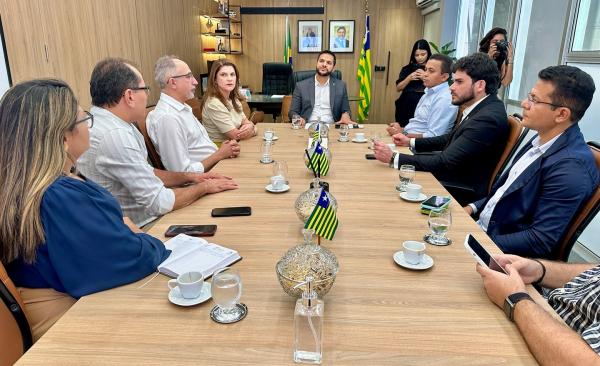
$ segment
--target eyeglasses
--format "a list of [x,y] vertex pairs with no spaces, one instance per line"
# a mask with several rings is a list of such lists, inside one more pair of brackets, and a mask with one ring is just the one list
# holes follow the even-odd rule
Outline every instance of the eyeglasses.
[[92,128],[94,123],[94,117],[90,112],[86,111],[83,112],[87,115],[86,116],[79,120],[76,120],[73,126],[74,127],[78,124],[80,123],[87,122],[87,124],[88,128]]
[[530,92],[527,95],[527,100],[531,106],[533,106],[537,104],[544,104],[549,105],[556,108],[561,107],[566,107],[564,106],[555,104],[547,102],[539,101],[533,98],[533,97]]
[[193,73],[190,71],[189,73],[185,74],[177,75],[170,77],[172,79],[184,77],[188,79],[191,79],[193,77]]
[[144,90],[148,96],[151,90],[149,86],[144,86],[142,87],[135,87],[127,88],[134,91]]

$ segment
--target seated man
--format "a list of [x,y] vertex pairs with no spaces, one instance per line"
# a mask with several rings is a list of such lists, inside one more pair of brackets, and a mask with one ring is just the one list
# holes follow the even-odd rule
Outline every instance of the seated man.
[[154,110],[147,115],[147,126],[148,134],[161,159],[164,166],[168,171],[191,172],[201,172],[209,171],[222,159],[238,157],[240,150],[238,143],[234,140],[224,141],[219,149],[211,140],[204,127],[192,113],[192,108],[184,102],[194,97],[194,91],[198,84],[187,64],[173,56],[164,56],[159,58],[155,66],[155,80],[161,88],[161,96]]
[[378,160],[398,169],[404,164],[412,164],[418,170],[431,172],[440,181],[459,203],[465,204],[486,196],[489,180],[497,164],[506,144],[508,133],[507,117],[504,105],[496,95],[499,76],[496,64],[485,54],[478,53],[461,58],[454,66],[453,84],[450,88],[453,104],[459,106],[464,104],[465,108],[461,121],[451,132],[437,137],[417,138],[410,138],[401,133],[393,136],[395,144],[401,146],[411,146],[417,153],[432,152],[428,154],[418,154],[412,155],[393,153],[386,144],[380,141],[375,144],[375,155]]
[[[510,320],[514,321],[533,355],[541,365],[600,365],[600,312],[598,299],[600,266],[593,264],[571,264],[527,259],[512,255],[500,255],[495,258],[505,269],[508,275],[477,265],[477,270],[482,277],[487,294],[491,301],[504,310]],[[565,322],[567,327],[533,301],[527,293],[525,285],[531,283],[554,289],[548,296],[549,304]]]
[[[213,173],[170,172],[154,169],[147,163],[147,152],[142,135],[132,123],[144,118],[149,89],[138,70],[125,60],[113,58],[108,58],[99,62],[93,70],[90,82],[90,89],[93,106],[90,111],[94,118],[94,129],[90,131],[90,148],[79,158],[77,167],[83,175],[101,185],[117,198],[125,215],[129,217],[136,225],[141,226],[151,221],[158,216],[190,204],[203,195],[238,188],[237,184],[229,178]],[[166,187],[177,187],[192,183],[188,186],[170,189]]]
[[328,123],[339,123],[350,124],[355,123],[351,120],[350,109],[345,82],[330,77],[336,63],[336,55],[330,51],[326,50],[320,53],[317,60],[315,79],[309,78],[298,82],[293,93],[292,101],[288,115],[291,121],[293,115],[301,115],[301,125],[303,125],[308,121],[315,121],[319,118],[321,122]]
[[595,88],[592,78],[578,68],[569,66],[553,66],[539,71],[538,80],[526,99],[522,102],[523,112],[523,125],[537,132],[529,144],[518,153],[511,168],[495,183],[489,196],[465,207],[468,213],[479,218],[478,223],[504,252],[531,257],[551,258],[572,219],[582,204],[588,199],[599,183],[599,176],[592,153],[586,143],[577,123],[591,103]]
[[415,111],[414,117],[410,119],[408,124],[403,128],[396,122],[392,123],[387,130],[391,135],[402,133],[408,137],[417,138],[438,136],[450,132],[458,111],[458,107],[452,104],[452,97],[450,93],[448,82],[452,66],[452,59],[446,55],[438,54],[433,54],[426,63],[423,81],[425,88],[425,94],[420,98]]

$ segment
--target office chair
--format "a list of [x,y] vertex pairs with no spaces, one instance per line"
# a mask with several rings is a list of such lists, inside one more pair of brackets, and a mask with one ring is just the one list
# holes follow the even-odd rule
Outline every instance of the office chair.
[[290,95],[293,90],[292,65],[287,63],[270,62],[268,63],[263,63],[262,93],[266,95]]
[[18,291],[8,275],[3,265],[0,262],[0,343],[2,346],[2,352],[0,352],[0,365],[12,365],[30,348],[33,343],[31,329],[24,311],[24,304]]
[[[303,71],[297,71],[293,73],[294,82],[294,86],[295,88],[295,84],[299,82],[308,78],[314,78],[315,73],[316,75],[316,70],[305,70]],[[335,78],[339,80],[342,80],[342,74],[340,70],[334,70],[331,75],[334,79]]]

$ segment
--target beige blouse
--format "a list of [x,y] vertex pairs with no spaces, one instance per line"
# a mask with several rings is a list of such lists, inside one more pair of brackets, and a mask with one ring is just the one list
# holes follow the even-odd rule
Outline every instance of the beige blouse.
[[219,143],[230,139],[224,134],[234,129],[240,128],[242,122],[246,117],[243,111],[237,112],[233,107],[230,101],[228,101],[228,108],[216,97],[210,97],[203,106],[202,118],[202,122],[209,136],[214,143]]

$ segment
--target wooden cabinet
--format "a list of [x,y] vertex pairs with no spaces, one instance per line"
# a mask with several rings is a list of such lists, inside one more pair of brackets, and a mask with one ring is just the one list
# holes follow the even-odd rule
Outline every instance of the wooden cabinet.
[[239,55],[243,54],[243,34],[242,19],[240,11],[242,6],[236,5],[231,5],[226,1],[220,1],[214,8],[214,13],[203,15],[201,22],[202,48],[203,53],[209,55],[214,54],[219,55],[228,54]]

